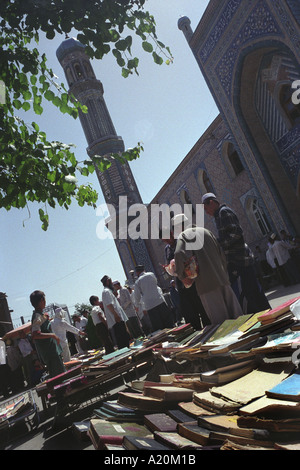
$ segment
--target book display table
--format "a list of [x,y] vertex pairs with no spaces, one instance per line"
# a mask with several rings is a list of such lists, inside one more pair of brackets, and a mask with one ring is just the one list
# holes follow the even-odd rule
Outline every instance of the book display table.
[[75,365],[73,368],[71,363],[68,364],[69,369],[64,373],[47,380],[36,386],[36,392],[41,401],[44,411],[49,410],[50,406],[54,403],[56,407],[55,412],[55,420],[69,412],[76,409],[85,402],[95,397],[105,396],[112,386],[115,381],[120,381],[121,385],[125,383],[125,375],[129,373],[134,374],[135,378],[139,378],[140,371],[150,366],[152,359],[151,349],[147,351],[131,348],[124,348],[106,356],[102,356],[95,354],[91,354],[83,357],[81,361],[74,361]]
[[39,411],[32,392],[31,390],[15,396],[5,401],[1,402],[0,411],[0,435],[1,447],[6,445],[9,441],[12,428],[21,422],[26,425],[26,432],[30,431],[38,427],[39,423]]

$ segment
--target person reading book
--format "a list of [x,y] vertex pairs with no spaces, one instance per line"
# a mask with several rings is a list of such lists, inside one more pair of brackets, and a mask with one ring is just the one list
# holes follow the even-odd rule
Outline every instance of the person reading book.
[[[236,318],[242,314],[242,309],[230,285],[225,258],[221,248],[212,232],[202,227],[194,227],[184,230],[178,237],[175,253],[175,264],[176,274],[187,288],[193,283],[195,283],[197,292],[200,298],[211,323],[212,324],[218,324],[229,318]],[[196,246],[200,247],[197,249],[193,248]]]
[[[196,330],[200,330],[204,327],[210,324],[210,322],[203,306],[200,298],[197,294],[196,289],[194,284],[187,290],[177,276],[175,278],[176,288],[177,288],[179,299],[179,305],[180,311],[186,323],[190,323]],[[171,219],[172,230],[167,230],[165,235],[164,233],[164,228],[161,228],[159,234],[160,238],[165,245],[164,251],[165,257],[165,262],[169,265],[173,261],[177,242],[175,231],[181,233],[185,228],[189,228],[184,226],[187,219],[184,214],[178,214]],[[166,269],[165,264],[162,268]],[[167,273],[171,276],[172,276],[172,273]],[[177,228],[181,226],[181,230]]]

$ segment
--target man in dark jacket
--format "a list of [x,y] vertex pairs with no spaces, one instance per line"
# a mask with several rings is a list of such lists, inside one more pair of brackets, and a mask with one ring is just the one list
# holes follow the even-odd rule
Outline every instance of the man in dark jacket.
[[[233,289],[236,293],[243,309],[243,300],[247,301],[246,313],[254,313],[272,308],[271,307],[257,279],[254,265],[255,261],[253,253],[245,242],[242,228],[240,224],[237,216],[231,208],[224,204],[220,204],[214,193],[207,193],[203,195],[202,200],[206,214],[214,218],[218,232],[218,240],[224,252],[227,262],[227,267],[231,284]],[[240,277],[241,285],[241,291],[240,295],[237,293],[236,282]]]

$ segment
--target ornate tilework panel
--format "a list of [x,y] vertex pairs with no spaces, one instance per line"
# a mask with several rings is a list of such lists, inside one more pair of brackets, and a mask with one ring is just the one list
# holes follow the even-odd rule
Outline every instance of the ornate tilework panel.
[[299,169],[300,125],[288,129],[283,118],[284,112],[274,94],[275,87],[277,83],[287,83],[291,84],[298,76],[298,64],[284,52],[278,51],[279,52],[266,55],[262,61],[256,88],[256,106],[264,127],[277,150],[282,165],[292,184],[296,189]]
[[231,98],[231,92],[232,88],[233,76],[235,69],[235,64],[243,47],[249,45],[253,40],[271,36],[282,36],[280,28],[265,3],[259,2],[260,3],[256,6],[227,51],[217,65],[216,70],[217,75],[228,98]]
[[281,154],[282,153],[291,149],[294,145],[297,140],[300,140],[300,127],[298,124],[298,126],[291,129],[289,133],[285,134],[277,143],[277,146]]
[[287,0],[287,3],[292,13],[299,24],[300,24],[300,4],[299,0]]
[[226,5],[215,26],[212,32],[203,47],[201,51],[200,58],[203,63],[206,62],[210,54],[216,46],[217,42],[221,39],[224,32],[241,3],[241,0],[230,0]]
[[284,136],[288,131],[284,121],[278,110],[278,107],[275,101],[273,96],[268,89],[268,85],[259,78],[257,83],[256,94],[256,106],[259,113],[262,121],[273,142],[276,142]]
[[135,260],[138,265],[144,265],[146,271],[151,271],[155,273],[155,271],[151,262],[147,249],[145,245],[145,241],[140,238],[135,240],[130,239],[130,245],[134,255]]
[[[288,10],[286,3],[281,0],[272,0],[272,7],[276,9],[281,22],[283,26],[284,30],[290,39],[291,43],[299,55],[300,47],[300,40],[299,29],[295,29],[290,17],[290,11],[292,10],[293,15],[297,14],[295,6],[297,4],[298,8],[297,11],[299,12],[300,4],[298,0],[290,1],[289,4],[291,7],[293,2],[293,7]],[[299,19],[299,13],[298,14],[298,21]]]
[[294,148],[285,154],[281,156],[281,161],[283,166],[293,185],[296,190],[297,187],[298,177],[300,170],[300,145],[297,146],[299,147]]
[[129,271],[133,269],[134,269],[135,264],[135,260],[133,259],[127,244],[127,241],[122,242],[118,241],[116,241],[117,248],[125,271],[126,275],[128,275]]

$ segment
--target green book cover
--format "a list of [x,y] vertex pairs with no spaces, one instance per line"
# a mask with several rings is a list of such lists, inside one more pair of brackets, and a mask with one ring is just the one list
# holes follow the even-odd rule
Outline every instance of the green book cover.
[[245,315],[242,315],[239,317],[235,319],[228,319],[224,321],[210,338],[209,343],[213,342],[228,335],[234,331],[240,328],[252,315],[253,314],[249,314]]

